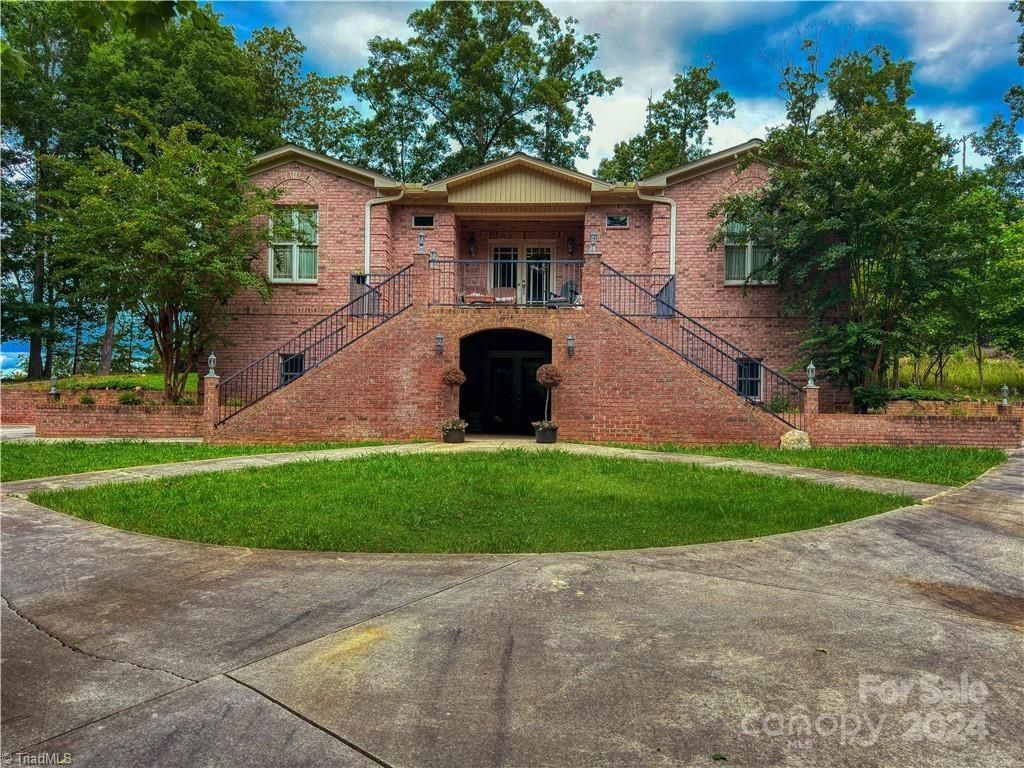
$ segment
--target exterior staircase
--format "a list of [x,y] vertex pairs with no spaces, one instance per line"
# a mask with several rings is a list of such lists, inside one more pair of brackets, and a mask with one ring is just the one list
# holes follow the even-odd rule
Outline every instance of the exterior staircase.
[[[634,327],[746,401],[795,429],[804,430],[804,389],[776,371],[755,361],[753,357],[676,308],[674,301],[674,278],[667,275],[648,275],[626,274],[602,262],[601,269],[601,304],[604,309]],[[751,370],[757,371],[758,378],[748,378]]]
[[348,303],[308,327],[292,339],[257,359],[220,383],[218,426],[314,369],[352,343],[404,312],[412,306],[412,265],[394,273],[368,276],[355,292],[359,294]]

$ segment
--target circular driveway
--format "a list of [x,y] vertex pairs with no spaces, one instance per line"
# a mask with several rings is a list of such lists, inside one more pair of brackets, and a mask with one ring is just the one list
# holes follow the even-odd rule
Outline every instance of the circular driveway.
[[11,496],[3,497],[3,749],[72,754],[74,765],[650,766],[654,765],[1019,766],[1022,687],[1024,456],[1020,452],[972,484],[911,507],[838,526],[755,540],[655,550],[551,555],[358,555],[254,551],[161,539],[119,531],[52,512]]

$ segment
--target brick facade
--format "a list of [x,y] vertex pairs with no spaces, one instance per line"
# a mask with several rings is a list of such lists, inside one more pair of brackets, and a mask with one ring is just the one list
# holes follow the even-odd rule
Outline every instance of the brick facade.
[[875,444],[901,446],[920,446],[957,445],[1011,449],[1021,447],[1024,434],[1021,416],[898,416],[887,414],[822,414],[810,421],[808,432],[812,445],[826,447]]
[[47,402],[36,409],[36,434],[41,437],[102,437],[125,438],[187,438],[202,437],[204,428],[204,421],[201,406],[152,406],[88,405]]

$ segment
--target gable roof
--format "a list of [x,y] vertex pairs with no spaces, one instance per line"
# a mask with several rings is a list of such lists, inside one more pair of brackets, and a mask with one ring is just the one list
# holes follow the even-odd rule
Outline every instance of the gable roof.
[[678,181],[732,165],[737,162],[742,156],[757,150],[764,142],[760,139],[753,139],[738,145],[727,148],[661,173],[650,176],[637,182],[638,186],[663,188]]
[[344,162],[330,156],[312,151],[293,143],[289,143],[255,156],[248,170],[252,173],[268,170],[293,161],[298,161],[375,188],[393,188],[402,186],[401,182],[395,180],[382,174]]
[[445,192],[454,187],[480,180],[492,175],[516,169],[520,169],[557,178],[565,182],[578,185],[592,191],[603,191],[611,189],[614,185],[592,176],[546,162],[522,152],[517,152],[506,157],[486,163],[471,169],[425,184],[423,189],[433,192]]

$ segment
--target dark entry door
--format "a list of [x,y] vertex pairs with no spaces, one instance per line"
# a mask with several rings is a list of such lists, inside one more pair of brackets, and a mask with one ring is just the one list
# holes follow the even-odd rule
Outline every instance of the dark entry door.
[[487,354],[485,369],[485,398],[484,427],[487,432],[502,434],[532,434],[532,422],[543,418],[545,391],[536,381],[536,370],[547,361],[547,355],[534,351],[519,352],[509,351],[492,351]]

